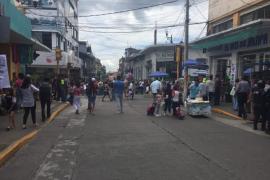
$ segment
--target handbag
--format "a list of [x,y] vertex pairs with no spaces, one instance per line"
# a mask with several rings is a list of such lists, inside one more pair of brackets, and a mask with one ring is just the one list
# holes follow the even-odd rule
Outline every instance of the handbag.
[[231,92],[230,90],[230,95],[233,96],[235,96],[236,93],[235,88],[236,87],[232,87]]

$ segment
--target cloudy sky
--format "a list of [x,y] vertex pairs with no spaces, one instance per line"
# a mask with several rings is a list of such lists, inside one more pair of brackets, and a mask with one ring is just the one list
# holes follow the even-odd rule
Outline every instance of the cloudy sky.
[[[118,61],[124,54],[124,48],[131,47],[140,49],[153,44],[154,38],[154,32],[155,22],[157,23],[158,31],[158,43],[162,44],[169,43],[166,37],[166,31],[173,36],[174,43],[178,43],[185,40],[182,38],[184,37],[183,26],[173,27],[166,27],[173,25],[183,24],[185,15],[184,6],[185,0],[178,0],[177,2],[173,3],[146,9],[124,13],[103,16],[81,17],[79,18],[80,34],[80,40],[87,41],[92,47],[92,49],[96,57],[100,58],[102,62],[106,67],[108,71],[116,71],[118,68]],[[79,16],[108,13],[118,11],[143,7],[156,4],[172,1],[174,0],[79,0]],[[208,11],[208,0],[191,0],[190,18],[191,22],[203,22],[207,21]],[[190,39],[193,40],[205,35],[205,24],[199,24],[190,26]]]

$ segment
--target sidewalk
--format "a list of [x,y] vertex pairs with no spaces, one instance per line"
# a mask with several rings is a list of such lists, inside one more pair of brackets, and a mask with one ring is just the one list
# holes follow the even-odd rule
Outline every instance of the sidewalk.
[[[16,115],[16,129],[10,130],[11,131],[6,131],[6,128],[8,124],[8,116],[0,116],[0,140],[0,151],[1,151],[7,147],[12,143],[22,137],[31,132],[37,128],[34,128],[32,122],[31,115],[30,113],[28,118],[27,125],[27,129],[23,130],[22,128],[23,110],[22,108]],[[43,123],[41,120],[41,113],[40,104],[41,103],[37,102],[37,111],[36,109],[37,123],[40,125],[44,124]],[[62,104],[62,103],[54,101],[53,102],[51,106],[51,111],[53,112],[58,106]]]

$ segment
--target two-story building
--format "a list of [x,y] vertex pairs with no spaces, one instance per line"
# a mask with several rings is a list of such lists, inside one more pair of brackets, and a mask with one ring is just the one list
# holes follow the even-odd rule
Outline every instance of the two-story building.
[[209,0],[209,20],[207,36],[197,41],[192,43],[193,48],[201,49],[210,59],[210,73],[212,74],[221,76],[221,78],[229,78],[232,83],[238,78],[244,76],[248,76],[251,78],[261,78],[265,79],[270,78],[270,4],[270,0],[234,0],[229,2],[226,0]]
[[47,53],[41,51],[36,53],[40,54],[31,66],[32,71],[36,73],[42,73],[50,71],[56,68],[56,62],[54,50],[56,48],[60,48],[62,51],[62,59],[60,62],[60,73],[65,75],[70,74],[71,76],[80,74],[81,63],[79,57],[79,47],[78,12],[78,0],[19,0],[21,9],[24,11],[26,16],[31,20],[32,28],[32,32],[33,36],[43,44],[50,48],[53,52]]

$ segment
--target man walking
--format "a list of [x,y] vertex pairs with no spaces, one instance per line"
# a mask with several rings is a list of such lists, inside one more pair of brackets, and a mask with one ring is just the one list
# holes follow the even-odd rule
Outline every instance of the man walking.
[[155,105],[156,101],[156,97],[158,92],[161,91],[161,86],[162,88],[161,83],[156,77],[155,81],[152,82],[150,86],[153,97],[153,102]]
[[248,82],[244,76],[239,83],[237,88],[236,90],[238,102],[238,116],[244,118],[242,119],[246,119],[247,117],[245,106],[247,104],[248,96],[250,92],[250,86]]
[[214,81],[213,80],[213,75],[211,75],[209,76],[209,80],[207,80],[206,84],[208,93],[208,97],[211,104],[215,104],[213,103],[214,101],[215,85]]
[[40,94],[39,92],[41,106],[42,114],[42,120],[44,123],[45,119],[45,106],[47,106],[47,118],[49,118],[51,113],[51,102],[52,88],[49,82],[49,78],[45,78],[43,83],[41,84],[40,89]]
[[116,101],[118,105],[118,109],[119,113],[123,113],[123,98],[124,88],[125,90],[124,82],[122,81],[120,76],[118,74],[117,79],[114,83],[113,86],[115,94]]

